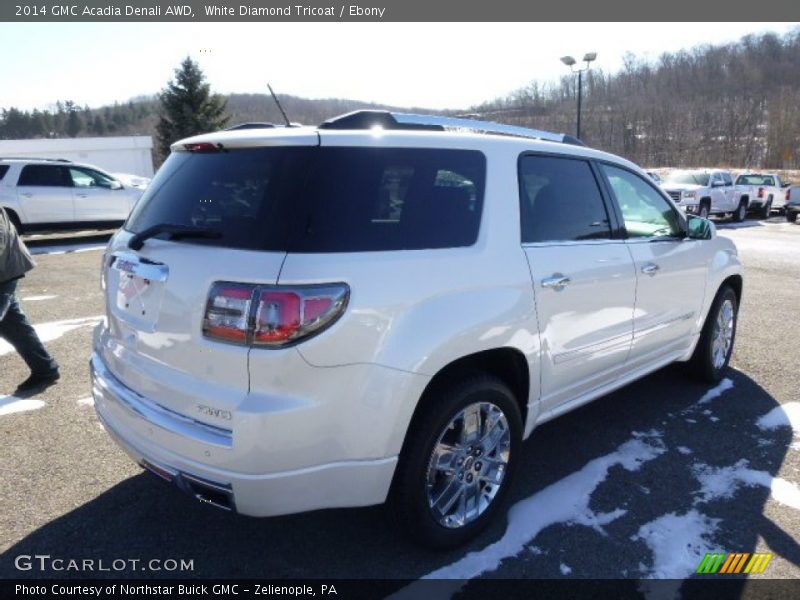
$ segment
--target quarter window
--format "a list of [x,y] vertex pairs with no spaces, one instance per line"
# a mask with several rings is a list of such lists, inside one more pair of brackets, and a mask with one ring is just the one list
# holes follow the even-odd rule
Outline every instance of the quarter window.
[[601,167],[609,181],[622,213],[623,221],[629,237],[678,236],[682,230],[679,217],[664,197],[642,178],[629,171],[605,164]]
[[523,243],[531,243],[555,241],[579,241],[605,239],[612,237],[610,223],[597,182],[588,161],[564,158],[529,155],[522,158],[520,164],[521,223]]

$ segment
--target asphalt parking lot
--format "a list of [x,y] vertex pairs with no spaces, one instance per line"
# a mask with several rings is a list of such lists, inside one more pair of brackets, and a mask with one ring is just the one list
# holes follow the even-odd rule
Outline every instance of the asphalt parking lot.
[[720,233],[736,241],[746,267],[745,289],[731,374],[715,389],[687,380],[679,366],[669,367],[537,429],[524,446],[524,456],[507,515],[465,549],[435,554],[411,545],[392,525],[383,507],[326,511],[260,520],[233,515],[196,503],[135,466],[109,438],[93,413],[87,367],[93,330],[105,312],[98,280],[103,236],[71,240],[40,239],[31,241],[40,266],[22,281],[19,293],[25,310],[62,365],[62,382],[33,398],[9,396],[28,373],[22,361],[0,341],[0,430],[2,437],[0,502],[0,577],[81,577],[105,574],[47,570],[22,572],[15,567],[16,556],[40,554],[67,559],[192,560],[192,571],[166,573],[137,565],[110,574],[134,577],[380,578],[414,580],[427,576],[476,580],[483,578],[684,578],[693,573],[705,552],[768,552],[774,555],[762,577],[800,578],[800,441],[800,395],[797,370],[800,341],[796,323],[800,300],[800,226],[777,218],[734,225],[719,223]]

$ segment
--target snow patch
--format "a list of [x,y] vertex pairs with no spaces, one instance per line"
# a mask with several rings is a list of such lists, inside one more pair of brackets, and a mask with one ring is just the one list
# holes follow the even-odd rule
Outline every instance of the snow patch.
[[710,402],[726,391],[734,387],[733,381],[729,378],[725,378],[716,386],[704,394],[694,405],[702,405]]
[[800,402],[789,402],[782,405],[777,406],[765,415],[758,419],[757,426],[763,430],[771,430],[783,427],[790,427],[794,430],[794,435],[800,437]]
[[89,406],[94,406],[94,398],[92,397],[85,397],[87,398],[82,398],[77,400],[78,405]]
[[701,484],[701,488],[696,496],[695,503],[706,502],[720,498],[724,499],[731,498],[741,486],[761,486],[770,489],[770,495],[775,501],[800,511],[800,488],[795,484],[779,477],[773,477],[769,472],[750,469],[747,459],[743,459],[731,466],[718,468],[699,463],[693,467],[695,476]]
[[680,446],[676,448],[676,449],[679,453],[685,455],[689,455],[693,453],[693,451],[687,447],[683,446]]
[[[453,579],[458,580],[438,591],[454,594],[463,586],[464,581],[497,569],[503,560],[518,555],[545,528],[558,523],[587,525],[602,532],[602,526],[624,515],[626,511],[619,509],[609,513],[595,514],[589,507],[591,496],[600,484],[605,481],[611,468],[619,465],[629,471],[636,471],[645,463],[667,452],[658,432],[645,433],[635,433],[635,438],[619,446],[615,451],[592,460],[580,470],[571,474],[533,495],[516,503],[509,511],[507,528],[501,539],[479,551],[471,552],[459,560],[427,574],[422,579]],[[421,583],[415,582],[397,592],[392,598],[418,598],[421,591]],[[425,583],[425,593],[431,592]]]
[[12,395],[9,396],[0,396],[0,416],[16,413],[30,411],[42,408],[47,404],[41,400],[20,398]]
[[564,576],[569,575],[572,571],[571,567],[561,562],[560,567],[560,571]]
[[23,297],[21,301],[26,302],[42,301],[57,298],[57,295],[38,295],[36,296],[31,296]]
[[[49,342],[59,338],[71,331],[83,327],[87,327],[94,326],[103,320],[103,316],[93,316],[89,317],[42,323],[34,326],[37,334],[43,343]],[[6,341],[0,339],[0,356],[13,351],[13,347]]]
[[704,555],[709,552],[713,552],[715,548],[710,544],[710,537],[716,530],[720,519],[712,519],[693,509],[683,515],[678,515],[674,512],[666,514],[640,527],[638,533],[630,538],[633,541],[644,541],[653,553],[653,567],[641,569],[645,578],[670,579],[683,579],[693,574]]

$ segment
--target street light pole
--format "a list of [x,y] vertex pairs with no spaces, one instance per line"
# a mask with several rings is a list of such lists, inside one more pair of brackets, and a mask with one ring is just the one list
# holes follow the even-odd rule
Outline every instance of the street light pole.
[[561,62],[570,68],[573,73],[577,73],[578,77],[577,113],[576,137],[580,140],[581,130],[581,119],[582,97],[582,73],[585,71],[590,69],[590,63],[596,59],[597,53],[594,52],[590,53],[586,53],[583,58],[586,64],[584,68],[579,69],[573,68],[577,61],[571,56],[565,56],[561,58]]

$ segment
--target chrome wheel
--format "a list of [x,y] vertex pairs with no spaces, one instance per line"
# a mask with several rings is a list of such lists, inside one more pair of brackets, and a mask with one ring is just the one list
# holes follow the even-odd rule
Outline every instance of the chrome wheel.
[[720,369],[724,366],[731,348],[733,338],[735,314],[733,303],[730,299],[726,299],[721,305],[716,319],[712,336],[712,356],[713,364],[715,369]]
[[511,433],[506,415],[497,405],[487,402],[480,402],[469,405],[454,416],[439,437],[428,462],[426,481],[428,505],[436,521],[446,528],[459,528],[474,521],[483,514],[492,502],[500,489],[508,468],[511,444]]

